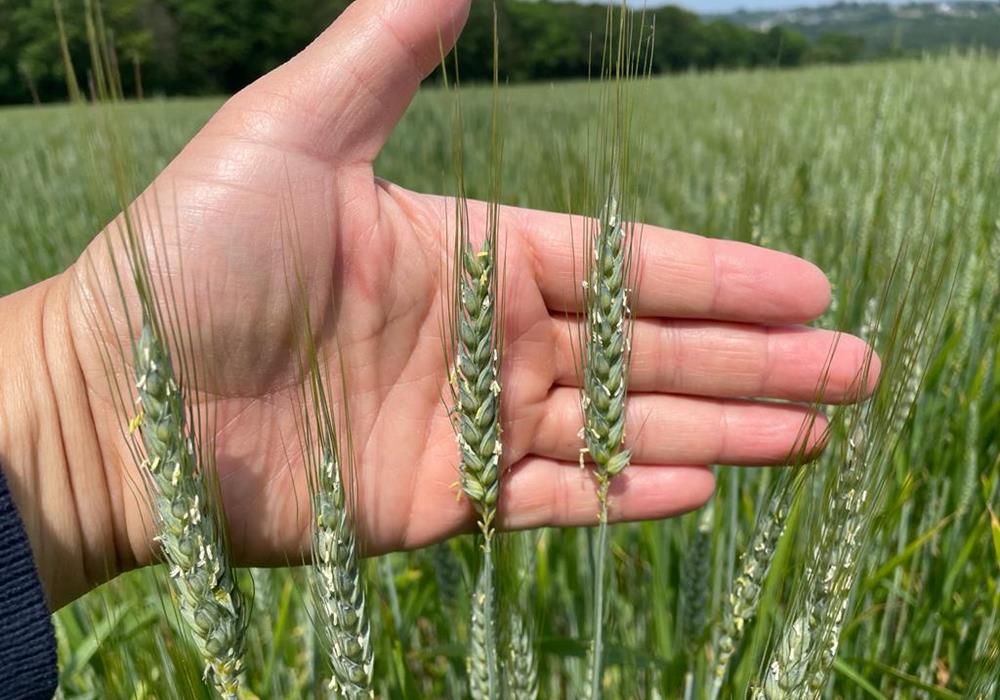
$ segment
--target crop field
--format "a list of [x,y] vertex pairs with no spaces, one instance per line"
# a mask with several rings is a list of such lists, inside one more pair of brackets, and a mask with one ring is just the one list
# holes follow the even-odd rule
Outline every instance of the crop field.
[[[639,212],[645,222],[708,235],[749,241],[804,256],[825,270],[833,283],[833,305],[817,324],[858,334],[873,343],[883,360],[883,381],[869,408],[832,408],[829,446],[819,461],[786,469],[719,466],[717,494],[705,509],[676,519],[612,526],[604,636],[605,698],[1000,698],[1000,142],[1000,60],[983,55],[954,55],[856,66],[675,76],[644,81],[636,91],[633,159],[639,164]],[[87,166],[86,111],[76,106],[0,110],[0,296],[63,270],[116,212]],[[213,698],[169,593],[163,566],[124,575],[56,613],[62,698]],[[368,559],[365,564],[375,661],[375,695],[386,698],[467,697],[466,658],[475,543],[463,537],[422,550]],[[598,92],[583,82],[501,88],[500,99],[504,138],[502,203],[558,211],[578,210]],[[517,573],[533,634],[540,698],[585,698],[588,650],[592,636],[593,528],[512,534],[526,553]],[[327,698],[329,670],[308,598],[305,566],[237,572],[254,593],[246,643],[246,684],[260,698]],[[376,165],[377,175],[425,193],[453,191],[451,99],[440,89],[423,89]],[[211,115],[221,100],[149,100],[115,107],[137,153],[135,167],[149,182]],[[489,145],[484,137],[493,99],[489,88],[468,87],[461,90],[467,128],[465,174],[470,198],[489,195]]]

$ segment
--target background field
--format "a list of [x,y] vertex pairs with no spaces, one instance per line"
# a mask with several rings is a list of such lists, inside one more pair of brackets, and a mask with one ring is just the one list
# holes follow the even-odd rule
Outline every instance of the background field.
[[[927,373],[907,416],[873,441],[898,442],[885,470],[872,471],[884,490],[857,574],[828,697],[961,698],[977,669],[990,668],[989,643],[999,635],[1000,525],[990,514],[1000,512],[1000,281],[1000,62],[976,55],[861,66],[652,79],[641,91],[636,114],[645,182],[641,208],[646,221],[710,235],[754,241],[805,256],[829,271],[836,303],[820,324],[861,332],[891,273],[901,241],[911,241],[896,269],[899,280],[914,275],[922,254],[932,255],[957,282],[940,293],[918,290],[906,303],[931,309],[949,293],[955,296],[946,312],[929,317],[937,330],[918,368]],[[720,609],[774,473],[762,469],[723,468],[710,520],[696,514],[672,521],[618,526],[613,529],[613,584],[607,628],[607,697],[680,697],[685,683],[704,689]],[[6,293],[63,269],[113,212],[96,208],[75,109],[47,107],[0,110],[0,293]],[[161,570],[149,570],[125,576],[57,614],[65,698],[209,697],[163,591]],[[462,697],[470,543],[460,540],[424,551],[385,557],[369,563],[380,691],[384,697]],[[572,208],[583,185],[589,129],[598,93],[584,84],[512,87],[503,91],[506,140],[504,202],[560,210]],[[543,697],[580,698],[589,629],[589,530],[530,533],[531,602],[540,650]],[[251,685],[262,698],[321,696],[325,669],[302,597],[302,573],[290,569],[252,572],[257,591],[248,662]],[[810,468],[787,532],[778,547],[756,621],[749,630],[726,696],[741,697],[759,678],[770,653],[790,633],[789,609],[826,505],[823,489],[844,461],[843,437],[836,430],[827,457]],[[422,92],[378,163],[378,174],[417,190],[448,190],[451,184],[449,103],[438,90]],[[141,155],[141,169],[151,179],[219,105],[219,100],[173,100],[122,106]],[[486,145],[470,136],[466,169],[472,195],[486,192]],[[489,93],[464,91],[470,135],[489,114]],[[881,351],[888,329],[872,339]]]

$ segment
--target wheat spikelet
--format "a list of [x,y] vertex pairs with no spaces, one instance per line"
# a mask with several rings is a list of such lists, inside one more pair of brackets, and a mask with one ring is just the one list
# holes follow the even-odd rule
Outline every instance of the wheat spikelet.
[[765,698],[769,700],[791,700],[805,695],[804,690],[807,682],[809,649],[813,643],[813,631],[806,616],[799,616],[785,630],[779,643],[778,652],[767,668],[763,686],[754,688],[753,698]]
[[152,500],[159,529],[158,539],[170,569],[170,578],[179,599],[181,614],[194,634],[196,645],[207,665],[206,674],[220,694],[228,700],[236,698],[241,686],[243,669],[245,604],[228,562],[223,534],[212,512],[213,495],[206,482],[206,476],[199,463],[194,441],[187,430],[184,396],[174,377],[172,364],[166,346],[147,316],[134,351],[135,374],[141,408],[139,424],[147,459],[144,465],[152,487]]

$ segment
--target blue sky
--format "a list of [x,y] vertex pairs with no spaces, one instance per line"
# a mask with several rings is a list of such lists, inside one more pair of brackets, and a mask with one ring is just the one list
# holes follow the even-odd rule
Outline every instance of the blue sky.
[[[767,9],[781,9],[828,4],[833,4],[834,0],[628,0],[631,5],[638,7],[671,4],[679,5],[697,12],[709,13],[730,12],[741,8],[750,10]],[[888,0],[897,3],[905,0]],[[590,0],[595,3],[603,0]]]
[[[830,2],[823,2],[804,0],[679,0],[675,3],[661,2],[655,4],[676,4],[698,12],[730,12],[741,8],[750,10],[763,9],[781,9],[834,3]],[[635,4],[643,4],[639,2]]]

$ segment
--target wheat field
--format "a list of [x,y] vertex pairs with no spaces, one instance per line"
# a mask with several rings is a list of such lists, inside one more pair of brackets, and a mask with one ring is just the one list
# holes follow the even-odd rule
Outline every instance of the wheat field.
[[[783,688],[789,664],[813,636],[832,631],[809,623],[838,608],[829,674],[822,674],[818,696],[833,698],[987,698],[1000,691],[1000,356],[1000,60],[984,55],[952,55],[913,61],[782,71],[735,72],[650,79],[636,92],[634,157],[643,165],[637,207],[644,221],[683,230],[759,243],[807,257],[826,270],[834,286],[834,305],[818,324],[859,334],[872,341],[886,362],[882,394],[867,416],[858,409],[833,410],[830,446],[820,461],[784,473],[770,468],[719,467],[719,488],[708,509],[669,521],[611,526],[604,650],[604,696],[610,698],[799,697]],[[78,111],[57,106],[0,110],[0,295],[61,271],[114,213],[111,202],[102,208],[87,169]],[[210,698],[195,649],[170,601],[162,571],[151,569],[125,575],[57,613],[62,698]],[[374,693],[383,698],[466,697],[467,626],[477,547],[469,536],[417,552],[393,554],[365,562],[375,659]],[[504,131],[503,203],[562,211],[577,209],[587,167],[589,121],[600,97],[584,82],[502,88]],[[542,698],[584,697],[592,611],[592,529],[519,533]],[[329,678],[308,600],[307,569],[237,571],[236,576],[253,593],[245,655],[247,687],[260,698],[326,697]],[[377,174],[413,190],[452,190],[450,101],[430,87],[421,93],[377,163]],[[220,105],[220,100],[150,100],[117,108],[140,156],[137,169],[150,180]],[[733,625],[729,594],[744,572],[752,540],[765,542],[766,572],[723,681],[712,689],[724,634]],[[490,118],[491,90],[464,87],[466,183],[470,198],[489,196],[490,144],[475,137]],[[820,591],[836,598],[817,605],[817,566],[838,567],[838,584]],[[754,539],[781,501],[784,535]],[[860,541],[831,565],[828,543],[847,533]]]

